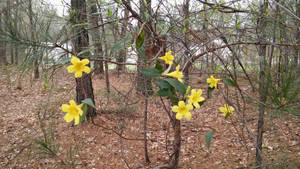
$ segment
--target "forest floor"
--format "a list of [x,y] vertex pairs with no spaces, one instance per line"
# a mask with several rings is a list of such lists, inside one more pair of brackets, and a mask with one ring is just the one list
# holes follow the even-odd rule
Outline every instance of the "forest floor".
[[[173,131],[172,130],[160,99],[154,96],[149,98],[148,113],[148,150],[151,163],[146,166],[144,155],[144,142],[138,139],[143,139],[143,122],[144,98],[136,94],[134,89],[135,73],[126,73],[118,77],[113,71],[110,73],[111,93],[107,95],[104,78],[93,76],[93,85],[98,116],[94,120],[97,126],[89,122],[84,122],[77,126],[67,123],[63,119],[64,113],[60,108],[62,104],[67,104],[69,100],[75,98],[75,81],[72,74],[68,74],[65,69],[58,69],[50,81],[44,76],[39,80],[33,80],[29,72],[21,74],[12,68],[1,68],[0,77],[0,168],[28,169],[41,168],[65,168],[102,169],[149,168],[166,163],[172,150]],[[187,169],[208,169],[250,167],[253,163],[255,156],[255,149],[254,138],[247,131],[245,125],[256,135],[258,109],[250,102],[246,106],[245,116],[246,124],[242,124],[242,119],[236,114],[225,120],[218,108],[224,105],[225,101],[219,91],[215,90],[210,97],[200,109],[192,112],[192,120],[182,120],[182,143],[180,163],[180,168]],[[284,116],[273,117],[266,114],[265,121],[263,151],[266,164],[273,168],[300,168],[300,126],[286,113]],[[201,88],[205,97],[206,79],[208,75],[193,74],[192,79],[192,88]],[[205,135],[208,130],[214,130],[210,150],[206,149]],[[244,83],[241,88],[254,96],[249,87]],[[122,128],[124,138],[120,138],[114,131],[120,133]],[[234,90],[230,88],[229,97],[234,97]],[[21,82],[21,88],[17,88],[18,81]],[[129,107],[123,105],[128,101]]]

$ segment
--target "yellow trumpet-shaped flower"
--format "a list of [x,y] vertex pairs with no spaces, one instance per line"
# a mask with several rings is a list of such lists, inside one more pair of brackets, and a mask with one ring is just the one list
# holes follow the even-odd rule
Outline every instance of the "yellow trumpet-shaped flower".
[[75,125],[79,124],[80,116],[83,115],[83,112],[81,108],[82,108],[83,104],[77,105],[76,104],[74,100],[71,100],[69,101],[70,105],[64,104],[62,104],[61,108],[63,112],[67,112],[66,113],[64,117],[64,119],[66,122],[70,122],[74,120],[72,119],[75,119]]
[[72,65],[68,66],[67,69],[69,73],[71,73],[75,72],[75,78],[79,78],[82,77],[82,72],[88,73],[87,74],[91,72],[91,69],[87,66],[85,65],[89,64],[89,60],[88,59],[84,59],[80,60],[80,59],[74,56],[73,55],[71,61]]
[[165,56],[161,57],[159,57],[160,60],[164,60],[166,63],[167,64],[172,65],[173,64],[174,56],[171,55],[171,50],[167,52],[166,52]]
[[210,85],[210,88],[217,88],[217,85],[218,81],[222,80],[220,79],[216,79],[212,76],[209,76],[211,77],[207,79],[207,83],[211,84]]
[[172,111],[175,112],[176,112],[176,119],[181,120],[182,118],[186,118],[187,120],[191,119],[191,115],[192,116],[190,112],[189,111],[193,109],[193,106],[189,104],[186,105],[184,101],[179,101],[178,104],[178,106],[176,105],[172,107]]
[[191,95],[188,96],[189,100],[188,101],[189,104],[193,104],[196,108],[200,108],[199,102],[201,102],[205,100],[204,97],[201,97],[202,93],[202,90],[201,89],[197,90],[193,89],[191,91]]
[[170,76],[171,77],[179,79],[178,80],[178,81],[183,82],[182,77],[183,79],[183,74],[180,70],[179,72],[180,65],[179,64],[176,68],[176,71],[166,74],[166,76]]
[[224,117],[226,118],[227,116],[232,115],[233,115],[234,108],[233,107],[228,105],[229,104],[224,104],[224,107],[220,107],[219,109],[221,113],[222,112]]

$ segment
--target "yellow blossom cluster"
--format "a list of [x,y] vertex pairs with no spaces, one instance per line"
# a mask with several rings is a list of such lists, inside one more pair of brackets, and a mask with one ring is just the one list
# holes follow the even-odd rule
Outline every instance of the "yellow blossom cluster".
[[[178,102],[178,105],[176,105],[172,106],[172,111],[176,113],[176,119],[180,120],[184,118],[188,120],[190,119],[192,115],[191,115],[190,111],[194,109],[194,107],[198,109],[199,107],[200,109],[200,104],[198,104],[202,102],[206,99],[200,95],[202,95],[202,90],[200,89],[197,90],[192,88],[190,96],[188,94],[190,90],[190,86],[188,86],[186,93],[188,99],[187,104],[182,100]],[[176,65],[176,70],[170,73],[164,74],[167,76],[172,77],[177,79],[178,81],[183,82],[182,77],[183,79],[183,73],[178,69],[180,69],[180,65]],[[174,57],[175,56],[171,55],[171,51],[168,51],[163,57],[159,57],[159,59],[165,61],[165,63],[169,65],[169,68],[173,63]],[[232,115],[234,110],[232,106],[228,106],[226,103],[224,106],[219,109],[223,114],[224,117],[227,117],[228,115]],[[212,76],[209,76],[211,77],[207,79],[207,83],[208,83],[210,88],[215,89],[217,88],[217,84],[222,79],[217,79]]]

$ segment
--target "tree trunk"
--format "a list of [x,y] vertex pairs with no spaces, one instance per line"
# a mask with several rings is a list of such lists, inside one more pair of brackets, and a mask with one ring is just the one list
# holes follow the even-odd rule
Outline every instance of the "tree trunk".
[[[83,50],[88,47],[89,43],[88,33],[84,26],[77,26],[80,24],[86,23],[87,21],[86,8],[86,1],[84,0],[71,0],[71,5],[72,11],[74,11],[75,12],[71,14],[71,23],[74,25],[78,24],[75,29],[74,27],[73,30],[73,42],[75,53],[77,54]],[[78,104],[83,100],[87,98],[93,99],[92,100],[95,105],[93,90],[91,75],[91,74],[92,73],[88,74],[83,73],[83,76],[80,78],[76,78],[76,100]],[[89,119],[97,115],[95,109],[89,106],[88,110],[87,111],[87,118]],[[81,56],[76,56],[82,59],[85,57]]]
[[[126,61],[126,52],[127,54],[126,46],[124,46],[124,48],[119,51],[117,59],[117,62],[122,63]],[[124,39],[126,35],[128,22],[128,19],[124,19],[122,23],[122,28],[120,34],[120,39]],[[123,65],[119,64],[118,66],[117,64],[117,73],[119,77],[119,74],[125,70],[125,65]],[[129,12],[126,8],[124,11],[124,18],[128,18],[129,14]]]
[[173,152],[170,158],[169,163],[169,168],[173,169],[177,169],[178,167],[179,159],[180,155],[181,143],[181,125],[180,120],[177,120],[174,113],[173,119],[175,119],[173,127],[174,129],[174,139],[173,148]]
[[[188,33],[189,27],[189,4],[190,0],[185,0],[183,6],[184,19],[185,23],[184,25],[185,29],[184,28],[185,32],[184,43],[185,48],[184,55],[184,63],[186,63],[190,61],[190,57],[191,57],[189,46],[190,46],[189,39],[189,31]],[[183,70],[184,78],[184,82],[187,86],[189,83],[189,68],[187,68]]]
[[[36,41],[35,33],[36,31],[36,26],[34,22],[32,4],[32,0],[29,0],[28,3],[29,16],[31,32],[31,40],[34,44]],[[40,57],[36,57],[33,64],[34,68],[34,79],[38,79],[39,77],[39,65],[38,60],[39,60],[38,58]],[[32,46],[33,50],[33,55],[36,55],[37,52],[36,47],[35,45]]]
[[[0,66],[3,64],[7,64],[6,53],[6,45],[0,38]],[[3,15],[4,15],[2,11],[0,11],[0,33],[2,33],[3,29],[4,22],[2,21],[3,17]]]
[[[102,35],[102,41],[106,41],[105,30],[105,26],[103,18],[101,12],[101,7],[99,1],[95,1],[97,2],[98,9],[99,7],[100,16],[101,26],[102,24],[101,29],[103,37]],[[107,61],[104,61],[104,65],[105,67],[104,71],[105,75],[106,87],[107,92],[110,93],[110,85],[109,78],[108,65]],[[104,46],[104,52],[106,56],[106,57],[103,58],[108,59],[108,53],[107,55],[108,51],[107,53],[108,50],[107,43],[105,43]]]
[[[18,56],[19,52],[18,54],[19,48],[18,50],[19,46],[17,42],[15,42],[14,45],[14,53],[15,51],[14,57],[15,57],[14,61],[17,66],[18,62],[18,58],[19,60]],[[15,10],[15,13],[14,26],[17,31],[18,29],[18,22],[17,18],[19,17],[19,9],[18,5],[17,6]],[[16,2],[17,3],[15,4],[19,4],[19,0],[16,0]]]
[[[96,50],[94,50],[95,53],[95,57],[100,59],[94,62],[95,68],[95,74],[100,74],[104,72],[103,63],[103,61],[101,61],[103,58],[103,52],[101,40],[101,36],[100,29],[98,26],[99,19],[99,15],[94,15],[98,12],[97,8],[97,4],[96,0],[88,0],[89,12],[89,20],[91,27],[90,31],[92,36],[92,40],[95,46]],[[103,34],[102,36],[104,36]]]
[[[296,67],[299,64],[300,60],[300,46],[297,46],[295,49],[294,63]],[[299,44],[300,42],[300,23],[297,19],[296,21],[296,25],[298,28],[296,31],[296,44]],[[299,18],[300,16],[300,0],[297,0],[296,5],[296,14]]]
[[[259,99],[261,104],[259,104],[259,110],[258,125],[258,129],[256,147],[256,162],[259,167],[261,166],[263,160],[262,159],[262,149],[263,135],[264,119],[265,105],[267,97],[267,87],[266,82],[267,84],[266,77],[266,67],[267,63],[266,58],[266,45],[261,45],[260,44],[258,53],[260,58],[260,62],[259,83]],[[261,0],[261,12],[260,19],[258,19],[257,31],[259,42],[264,43],[266,42],[265,36],[266,20],[265,15],[268,4],[267,0]]]

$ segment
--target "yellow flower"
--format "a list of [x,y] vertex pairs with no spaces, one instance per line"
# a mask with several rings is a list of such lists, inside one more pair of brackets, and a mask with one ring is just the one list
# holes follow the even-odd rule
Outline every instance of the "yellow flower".
[[176,105],[172,107],[172,111],[175,112],[176,112],[176,119],[181,120],[183,117],[187,119],[188,120],[190,119],[192,115],[191,114],[189,111],[193,109],[193,106],[191,104],[187,104],[187,105],[183,102],[185,101],[179,101],[178,106]]
[[212,76],[209,76],[211,77],[207,79],[207,83],[210,83],[210,88],[217,88],[217,85],[218,81],[222,80],[220,79],[216,79]]
[[68,66],[67,69],[69,73],[75,72],[75,78],[79,78],[82,77],[82,72],[84,72],[88,74],[89,72],[90,74],[91,69],[87,66],[85,65],[89,64],[89,60],[88,59],[84,59],[80,60],[80,59],[74,56],[73,55],[71,61],[72,65]]
[[183,82],[182,77],[183,79],[183,74],[180,70],[179,72],[180,65],[179,64],[176,68],[176,71],[166,74],[166,75],[171,77],[179,79],[178,80],[178,81]]
[[172,65],[173,64],[174,56],[171,55],[171,51],[169,51],[164,55],[166,56],[160,57],[159,58],[160,60],[164,60],[166,63],[167,64]]
[[188,101],[189,104],[193,104],[196,108],[200,108],[199,102],[201,102],[205,100],[204,97],[201,97],[202,93],[202,91],[200,88],[198,91],[194,89],[191,90],[191,95],[188,96],[189,100]]
[[224,107],[220,107],[219,109],[223,114],[223,115],[225,118],[230,115],[233,115],[234,108],[233,107],[228,105],[229,104],[224,104]]
[[82,108],[83,104],[77,105],[76,104],[74,100],[71,100],[69,101],[70,105],[64,104],[62,104],[61,108],[63,112],[67,112],[66,113],[64,117],[64,119],[66,122],[70,122],[74,120],[72,119],[75,119],[75,125],[79,124],[80,116],[83,115],[83,112],[81,108]]

